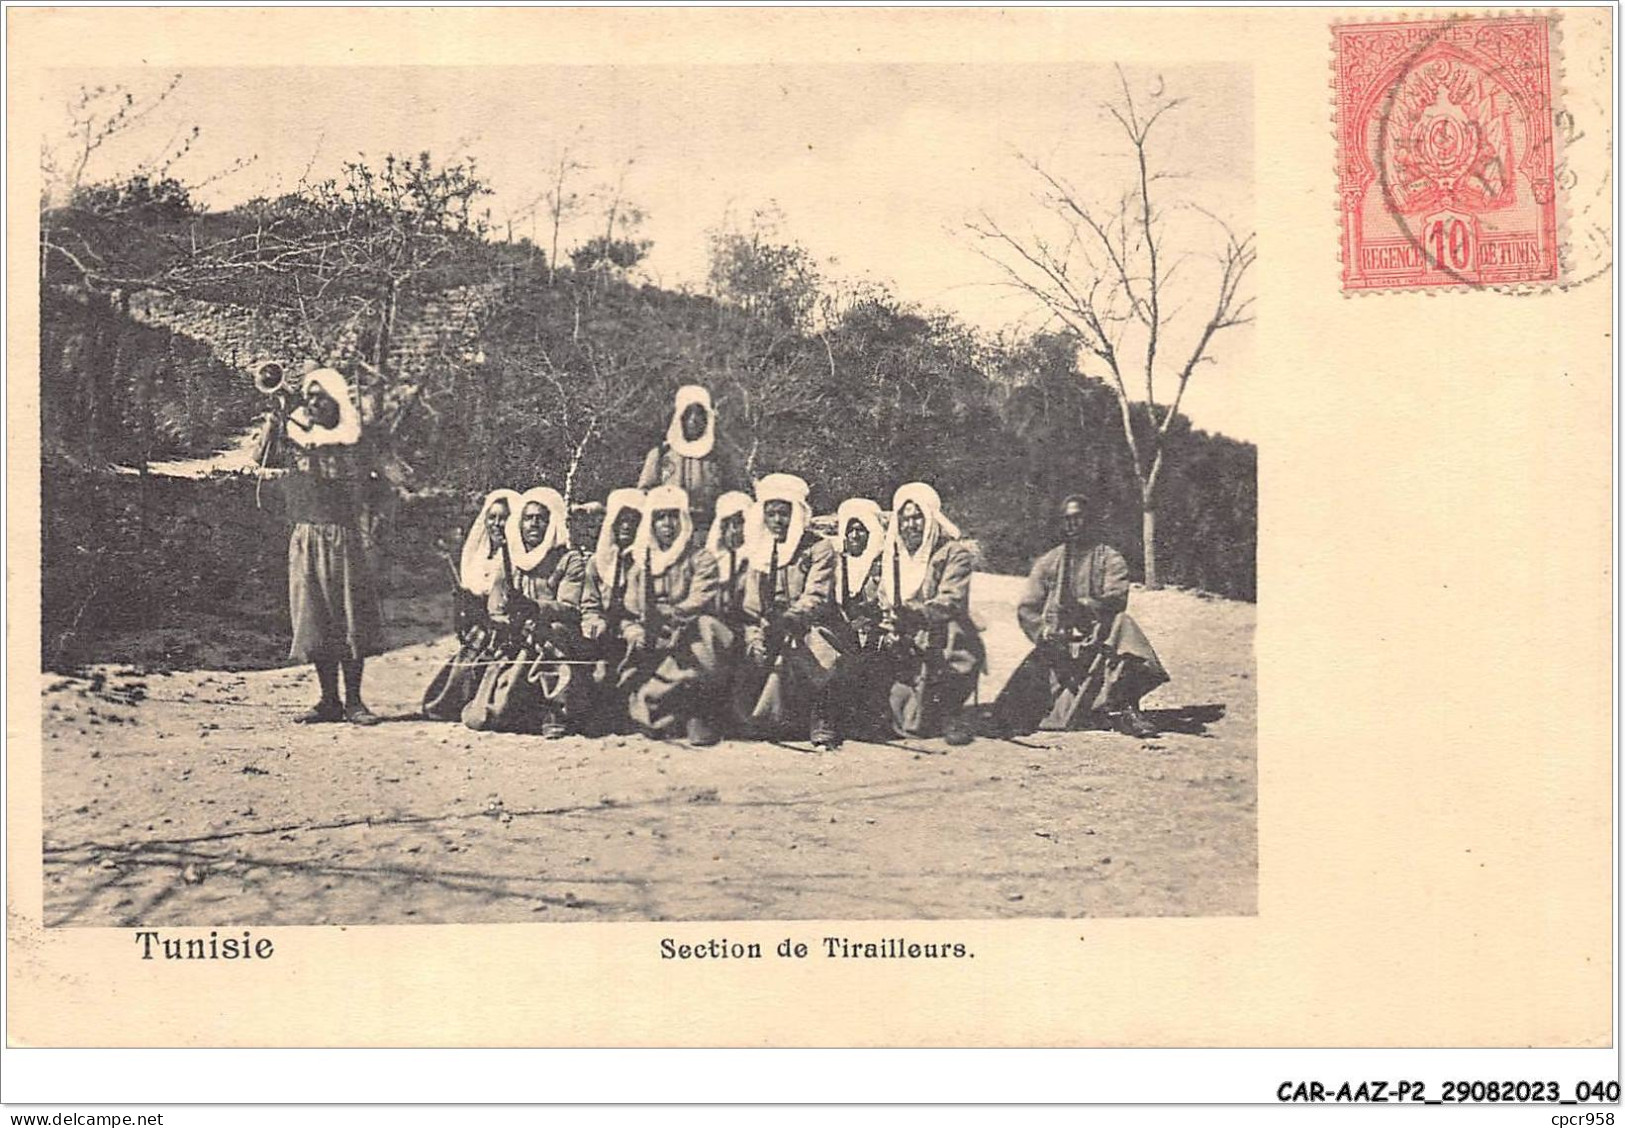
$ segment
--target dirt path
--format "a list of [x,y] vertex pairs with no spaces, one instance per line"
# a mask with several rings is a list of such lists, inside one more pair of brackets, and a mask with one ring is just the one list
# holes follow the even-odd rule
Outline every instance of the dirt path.
[[[1198,734],[1172,733],[1147,745],[1110,733],[1047,734],[951,749],[935,740],[904,747],[853,743],[821,756],[766,743],[730,742],[706,751],[631,737],[596,741],[483,734],[409,718],[451,640],[405,646],[368,664],[368,700],[392,721],[373,729],[293,726],[287,718],[311,702],[311,675],[301,669],[153,674],[102,666],[88,680],[45,677],[45,906],[48,925],[247,925],[683,919],[880,919],[1250,914],[1256,910],[1254,606],[1168,591],[1135,594],[1130,605],[1175,676],[1147,705],[1172,721],[1225,713]],[[978,575],[972,600],[986,623],[993,670],[983,687],[988,700],[1026,649],[1010,612],[1017,580]]]

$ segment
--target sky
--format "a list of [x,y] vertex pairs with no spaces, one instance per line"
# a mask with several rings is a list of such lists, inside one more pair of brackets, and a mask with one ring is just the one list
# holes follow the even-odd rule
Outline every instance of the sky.
[[[213,207],[290,190],[303,178],[336,176],[344,160],[429,151],[437,161],[472,157],[494,193],[486,199],[495,227],[548,244],[545,210],[531,209],[563,152],[591,167],[574,175],[583,192],[624,179],[625,197],[647,214],[640,233],[655,245],[644,267],[650,280],[668,287],[704,288],[707,232],[770,207],[778,216],[779,234],[807,246],[833,279],[883,281],[904,299],[948,310],[986,330],[1044,323],[1033,301],[1006,286],[964,225],[983,211],[1023,235],[1057,230],[1036,197],[1040,182],[1022,158],[1034,158],[1094,202],[1115,198],[1135,174],[1121,133],[1101,105],[1121,96],[1118,72],[1107,65],[990,64],[840,65],[248,68],[188,68],[168,100],[94,159],[89,175],[114,175],[158,154],[196,124],[199,138],[174,173],[195,184],[252,155],[249,166],[206,185],[198,196]],[[1254,229],[1252,75],[1248,68],[1215,65],[1127,71],[1128,87],[1143,99],[1159,89],[1186,101],[1159,123],[1152,156],[1177,177],[1166,181],[1170,241],[1192,254],[1171,338],[1194,337],[1212,282],[1204,267],[1220,231],[1190,203],[1217,214],[1241,232]],[[1244,326],[1222,334],[1182,405],[1198,427],[1253,439],[1252,329]],[[170,74],[128,69],[57,71],[47,91],[46,119],[69,123],[67,103],[82,84],[122,85],[141,99],[163,88]],[[587,237],[591,213],[564,229],[565,249]]]

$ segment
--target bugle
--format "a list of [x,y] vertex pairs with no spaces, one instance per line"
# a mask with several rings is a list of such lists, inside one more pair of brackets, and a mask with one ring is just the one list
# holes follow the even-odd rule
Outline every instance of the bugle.
[[271,409],[256,447],[255,463],[263,469],[271,468],[283,462],[286,438],[285,423],[295,409],[295,395],[290,385],[286,368],[277,361],[264,361],[252,368],[252,382],[256,390],[272,400]]
[[277,361],[265,361],[253,368],[253,382],[257,391],[266,396],[273,396],[290,391],[286,369]]

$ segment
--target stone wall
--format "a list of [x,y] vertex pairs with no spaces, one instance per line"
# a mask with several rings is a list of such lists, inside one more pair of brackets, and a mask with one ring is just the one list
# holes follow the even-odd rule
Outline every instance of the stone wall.
[[[293,313],[206,301],[147,291],[132,298],[129,312],[137,320],[204,343],[223,364],[246,373],[262,361],[277,360],[298,371],[299,364],[317,350]],[[501,284],[491,283],[453,288],[401,306],[387,362],[398,383],[409,386],[437,367],[469,361],[478,347],[478,334],[485,315],[501,294]],[[320,342],[320,360],[327,362],[336,354],[341,368],[351,368],[364,326],[354,319],[327,331],[331,339]]]
[[298,340],[298,328],[292,317],[275,312],[228,304],[207,302],[150,291],[131,296],[130,315],[136,320],[206,344],[223,364],[246,371],[265,359],[289,360],[289,342]]

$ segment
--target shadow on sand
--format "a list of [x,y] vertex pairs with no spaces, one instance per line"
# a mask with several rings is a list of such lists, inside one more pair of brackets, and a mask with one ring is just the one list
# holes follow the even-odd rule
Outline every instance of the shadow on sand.
[[1207,726],[1216,723],[1225,716],[1226,707],[1222,702],[1165,709],[1148,709],[1144,711],[1147,718],[1164,734],[1173,733],[1202,736],[1208,735]]
[[[1226,706],[1221,702],[1172,708],[1147,709],[1143,712],[1161,734],[1176,734],[1209,737],[1208,726],[1220,721],[1226,715]],[[1043,747],[1039,745],[1027,745],[1017,737],[1035,735],[1031,733],[1012,733],[1003,730],[988,704],[971,708],[978,734],[1031,747]],[[1097,715],[1094,728],[1105,729],[1110,727],[1105,718]]]
[[[285,614],[217,615],[184,607],[167,608],[156,625],[114,637],[98,647],[93,663],[126,666],[141,674],[201,670],[232,672],[298,668],[288,657],[290,633]],[[449,638],[453,632],[450,589],[393,594],[384,598],[385,644],[390,651]],[[55,672],[83,676],[85,667],[70,661],[51,667]]]

